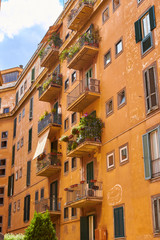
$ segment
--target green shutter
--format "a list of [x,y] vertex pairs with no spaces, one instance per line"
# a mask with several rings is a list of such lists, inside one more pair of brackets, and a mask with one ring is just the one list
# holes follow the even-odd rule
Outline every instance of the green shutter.
[[80,217],[80,240],[89,240],[89,230],[88,217],[87,216],[85,217]]
[[29,221],[30,217],[30,195],[28,195],[27,198],[27,221]]
[[118,207],[120,208],[114,208],[114,234],[115,238],[122,237],[124,237],[124,220],[123,211],[123,207]]
[[143,140],[143,154],[144,162],[145,176],[146,181],[147,179],[151,179],[151,162],[150,151],[149,138],[149,134],[147,134],[149,133],[145,134],[142,136]]
[[14,121],[14,126],[13,133],[13,137],[16,137],[16,128],[17,122],[17,118],[15,118]]
[[15,144],[12,148],[12,165],[14,165],[15,159]]
[[27,199],[27,197],[25,197],[24,200],[24,223],[26,220],[26,209],[27,203],[26,205]]
[[33,117],[33,96],[30,100],[30,106],[29,115],[29,119],[30,121]]
[[30,175],[31,171],[31,161],[28,161],[27,164],[27,174],[26,185],[29,186],[30,184],[30,179],[31,173]]
[[18,104],[18,94],[19,92],[17,90],[16,97],[16,107]]
[[150,23],[151,31],[156,27],[155,13],[154,6],[152,6],[149,10]]
[[28,153],[32,148],[32,127],[29,131],[28,144]]
[[11,206],[13,205],[9,204],[8,213],[8,227],[12,226],[11,225]]
[[8,179],[8,196],[10,196],[11,184],[11,176],[9,176]]
[[135,35],[136,43],[137,43],[142,40],[142,36],[141,23],[141,19],[137,20],[139,21],[136,21],[134,25],[135,25]]
[[13,196],[14,192],[14,174],[12,174],[11,177],[11,188],[12,192],[11,190],[11,196]]
[[32,69],[31,77],[31,81],[33,81],[35,78],[35,68]]

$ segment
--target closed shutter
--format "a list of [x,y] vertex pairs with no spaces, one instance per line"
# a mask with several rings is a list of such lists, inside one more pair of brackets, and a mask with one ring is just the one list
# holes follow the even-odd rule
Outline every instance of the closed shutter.
[[120,237],[124,237],[124,222],[123,211],[123,207],[118,207],[120,208],[115,208],[114,211],[114,237],[116,238]]
[[151,179],[151,158],[150,153],[149,138],[149,134],[147,134],[149,133],[145,134],[142,136],[143,142],[143,153],[144,163],[145,177],[146,181],[147,179]]
[[24,222],[29,221],[30,217],[30,195],[29,195],[25,197],[24,200]]
[[31,81],[33,81],[35,78],[35,68],[32,69],[31,77]]
[[30,121],[33,117],[33,96],[30,100],[30,106],[29,115],[29,119]]
[[80,240],[89,240],[89,232],[88,217],[86,216],[84,217],[80,217]]
[[137,43],[142,40],[142,36],[141,23],[141,19],[137,20],[139,21],[136,21],[134,25],[135,25],[135,35],[136,43]]
[[149,10],[150,26],[151,30],[152,31],[156,26],[155,13],[154,6],[152,6]]
[[11,188],[9,189],[11,189],[10,193],[11,195],[9,196],[13,196],[14,192],[14,174],[12,174],[11,177]]
[[25,197],[24,200],[24,223],[26,220],[26,205],[27,207],[26,200],[27,202],[27,197]]
[[30,184],[30,179],[31,173],[30,175],[31,171],[31,161],[28,161],[27,164],[27,174],[26,185],[29,186]]
[[19,92],[17,90],[16,97],[16,107],[18,104],[18,94]]
[[28,144],[28,153],[32,148],[32,127],[29,131]]
[[28,195],[27,198],[27,221],[29,221],[30,217],[30,195]]
[[11,186],[11,176],[9,176],[8,179],[8,196],[10,196]]
[[14,121],[14,126],[13,133],[13,137],[16,137],[16,128],[17,122],[17,118],[15,118]]
[[13,205],[9,204],[8,213],[8,227],[11,227],[11,206]]
[[12,165],[14,165],[15,159],[15,144],[12,148]]

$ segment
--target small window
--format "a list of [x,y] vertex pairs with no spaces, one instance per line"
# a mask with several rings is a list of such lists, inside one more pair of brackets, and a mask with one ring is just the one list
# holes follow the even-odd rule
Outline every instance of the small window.
[[31,72],[31,84],[35,79],[35,67],[34,67]]
[[64,162],[64,173],[67,173],[69,170],[69,161],[65,161],[67,162]]
[[0,168],[0,177],[6,176],[5,175],[6,170],[2,168],[1,170]]
[[20,95],[24,94],[23,93],[23,86],[21,86],[20,91]]
[[69,79],[70,78],[66,79],[64,88],[65,88],[66,91],[69,87]]
[[29,153],[32,149],[32,128],[29,129],[28,140],[28,151]]
[[0,168],[2,166],[6,166],[6,159],[0,159]]
[[16,202],[14,202],[13,207],[13,211],[15,214],[16,210]]
[[72,74],[71,80],[72,78],[72,83],[76,81],[76,72],[75,70]]
[[12,204],[10,202],[8,209],[8,228],[12,227],[11,226],[11,216],[12,208]]
[[9,107],[3,109],[3,113],[9,113]]
[[108,20],[109,16],[109,7],[108,7],[103,11],[102,16],[102,22],[104,23]]
[[153,221],[154,229],[153,230],[155,234],[159,234],[160,232],[160,194],[159,196],[153,197],[152,200],[152,207],[153,217]]
[[116,43],[115,48],[116,56],[118,56],[122,51],[123,50],[122,39]]
[[21,120],[21,113],[19,113],[19,123]]
[[77,161],[76,157],[73,157],[71,161],[72,165],[71,164],[72,169],[75,169],[77,166]]
[[44,199],[44,188],[42,188],[41,191],[41,199]]
[[120,163],[124,163],[128,161],[128,145],[124,145],[119,148],[120,154]]
[[126,93],[124,88],[123,90],[121,90],[118,94],[118,107],[121,107],[125,105],[126,103]]
[[68,219],[69,215],[68,210],[69,210],[67,206],[65,209],[64,207],[64,219]]
[[21,141],[21,148],[23,146],[24,142],[24,138],[22,136]]
[[106,103],[106,116],[107,116],[113,113],[113,98],[109,99]]
[[39,201],[38,200],[38,197],[39,193],[37,190],[35,193],[35,202]]
[[114,237],[116,238],[120,238],[125,237],[124,230],[124,213],[123,206],[121,207],[114,208]]
[[64,125],[64,130],[67,130],[69,127],[69,118],[67,118],[66,120],[65,118]]
[[76,217],[77,215],[77,209],[76,208],[72,208],[71,213],[71,214],[72,217]]
[[16,182],[18,179],[18,171],[16,171]]
[[25,115],[25,108],[23,108],[22,113],[22,119]]
[[3,131],[5,132],[2,132],[1,138],[4,139],[8,138],[8,131]]
[[30,217],[30,195],[27,195],[24,199],[24,222],[25,222],[29,221]]
[[0,187],[0,205],[4,205],[4,187]]
[[17,144],[17,152],[20,148],[20,141],[18,141]]
[[113,2],[113,10],[117,10],[116,9],[120,4],[120,0],[112,0]]
[[27,88],[27,79],[24,83],[24,90],[28,89]]
[[106,67],[110,62],[111,64],[111,51],[109,50],[104,56],[104,67]]
[[137,0],[138,5],[142,0]]
[[114,168],[115,166],[114,153],[115,152],[110,152],[112,153],[108,153],[107,156],[107,170],[110,170]]
[[18,200],[17,203],[17,211],[21,210],[20,209],[20,200]]
[[22,176],[22,168],[20,168],[19,173],[19,178],[23,177]]
[[2,148],[7,148],[7,141],[5,140],[6,141],[1,141],[1,148],[4,149]]
[[4,195],[4,187],[0,187],[0,194],[1,196]]
[[71,124],[74,125],[75,124],[77,120],[77,115],[75,111],[71,116]]
[[27,170],[26,181],[26,185],[29,186],[30,186],[31,178],[31,161],[28,161],[27,164]]
[[67,38],[68,38],[70,34],[68,32],[65,37],[65,40],[67,40]]
[[1,214],[0,219],[0,233],[2,233],[2,229],[3,221],[3,216]]

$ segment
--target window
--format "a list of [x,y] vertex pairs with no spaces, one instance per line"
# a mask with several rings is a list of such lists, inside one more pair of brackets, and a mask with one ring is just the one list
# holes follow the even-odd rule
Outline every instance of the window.
[[138,5],[142,0],[137,0]]
[[17,152],[20,148],[20,141],[18,141],[17,144]]
[[8,196],[13,196],[14,190],[14,174],[12,174],[12,175],[8,177]]
[[64,207],[64,219],[68,219],[69,216],[68,211],[69,210],[67,206],[65,209]]
[[120,163],[124,163],[128,162],[128,145],[126,144],[122,146],[119,148],[120,159]]
[[109,6],[107,6],[107,8],[103,11],[102,16],[102,22],[104,23],[108,20],[109,16]]
[[17,211],[21,210],[20,209],[20,200],[18,200],[17,203]]
[[27,79],[24,83],[24,90],[28,89],[27,88]]
[[1,146],[2,150],[3,148],[7,148],[7,140],[3,141],[5,140],[1,141]]
[[38,197],[39,193],[37,190],[35,193],[35,202],[39,201],[38,200]]
[[16,202],[14,202],[13,207],[13,211],[15,214],[16,210]]
[[104,67],[106,67],[110,62],[111,64],[111,51],[109,50],[104,56]]
[[69,170],[69,161],[65,161],[67,162],[64,162],[64,173],[67,173]]
[[14,121],[13,136],[14,139],[16,136],[16,128],[17,122],[17,118],[15,118]]
[[144,82],[145,92],[145,96],[146,112],[147,114],[154,110],[158,108],[158,103],[157,90],[156,81],[155,66],[151,66],[146,70],[144,72]]
[[154,6],[152,6],[139,20],[135,22],[135,35],[136,43],[141,42],[141,48],[142,54],[146,53],[148,50],[152,48],[153,44],[152,31],[156,26],[155,15]]
[[19,113],[19,123],[21,120],[21,113]]
[[29,221],[30,217],[30,195],[27,195],[24,199],[24,222],[25,222]]
[[41,191],[41,199],[44,199],[44,188],[42,188]]
[[25,108],[23,108],[22,113],[22,119],[25,115]]
[[20,95],[24,94],[23,93],[23,86],[21,86],[20,91]]
[[160,195],[159,195],[155,197],[152,197],[152,205],[153,219],[154,233],[156,234],[160,233]]
[[33,96],[30,100],[30,104],[29,115],[29,120],[32,120],[33,116]]
[[123,206],[121,207],[114,208],[114,237],[116,238],[125,237],[124,230],[124,215],[123,210],[124,212]]
[[8,138],[8,131],[4,131],[6,132],[2,132],[1,138],[4,139]]
[[106,116],[107,116],[113,113],[113,98],[109,99],[106,103]]
[[18,179],[18,171],[16,171],[16,182]]
[[6,169],[5,168],[1,168],[0,171],[0,177],[4,177],[6,172]]
[[16,94],[16,107],[18,105],[19,95],[19,91],[17,91]]
[[3,109],[3,113],[9,113],[9,107]]
[[4,187],[0,187],[0,206],[4,205]]
[[28,140],[28,152],[30,152],[32,148],[32,127],[29,131]]
[[15,144],[12,148],[12,167],[14,165],[15,159]]
[[120,0],[112,0],[113,4],[113,10],[115,10],[120,4]]
[[126,103],[126,94],[125,89],[122,89],[118,94],[118,100],[117,98],[118,102],[118,107],[121,107],[125,105]]
[[77,161],[76,157],[73,157],[71,160],[71,165],[72,169],[75,169],[77,166]]
[[75,111],[71,116],[71,124],[74,125],[75,124],[77,120],[77,115]]
[[31,172],[31,161],[28,161],[27,164],[27,172],[26,185],[29,186],[30,186],[30,182]]
[[64,130],[67,130],[69,127],[69,118],[67,118],[66,120],[65,118],[64,125]]
[[115,152],[111,152],[107,154],[107,170],[110,170],[114,168],[115,166],[114,153]]
[[31,72],[31,84],[35,79],[35,68],[33,68]]
[[19,173],[19,178],[23,177],[22,176],[22,168],[20,168]]
[[115,53],[117,57],[122,51],[123,50],[122,39],[118,41],[115,45]]
[[71,208],[71,215],[72,217],[76,217],[77,215],[77,209],[75,208]]
[[6,159],[0,159],[0,167],[5,166],[6,166]]
[[69,87],[69,79],[70,78],[66,79],[64,88],[65,88],[66,91]]
[[8,210],[8,228],[11,227],[11,210],[12,206],[10,202]]
[[3,217],[4,216],[0,215],[0,233],[2,233],[2,229],[3,221]]
[[67,38],[68,38],[70,34],[68,32],[65,37],[65,40],[67,40]]
[[22,136],[21,141],[21,147],[22,147],[24,142],[24,138]]
[[14,71],[16,72],[7,73],[2,75],[3,81],[3,83],[7,83],[15,81],[18,79],[19,73],[18,71]]
[[143,155],[144,161],[145,175],[145,179],[149,179],[153,178],[158,177],[160,176],[160,166],[159,164],[160,160],[159,155],[160,157],[160,126],[158,126],[158,127],[151,131],[143,135]]
[[75,70],[72,74],[71,79],[72,83],[76,81],[76,72]]

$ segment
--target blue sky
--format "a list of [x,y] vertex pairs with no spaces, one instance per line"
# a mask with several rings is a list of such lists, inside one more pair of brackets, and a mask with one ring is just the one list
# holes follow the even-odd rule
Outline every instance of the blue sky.
[[[45,7],[44,4],[44,0],[2,0],[0,15],[0,70],[10,68],[21,65],[25,66],[33,54],[37,47],[37,46],[45,34],[48,28],[52,25],[59,15],[63,8],[62,5],[64,0],[45,0]],[[36,7],[38,3],[38,8]],[[37,9],[35,13],[35,8]],[[24,7],[26,3],[26,7]]]

